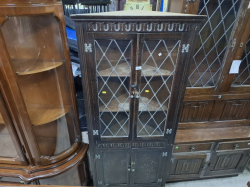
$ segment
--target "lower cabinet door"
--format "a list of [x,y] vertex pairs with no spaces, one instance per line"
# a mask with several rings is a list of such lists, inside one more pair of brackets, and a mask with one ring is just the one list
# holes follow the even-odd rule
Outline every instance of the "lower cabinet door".
[[96,163],[97,179],[95,186],[131,186],[129,185],[130,169],[130,152],[127,150],[121,149],[123,150],[105,150],[97,151],[95,155],[94,155]]
[[172,162],[171,177],[170,179],[172,180],[177,179],[183,179],[200,178],[202,174],[203,169],[207,168],[206,167],[206,162],[209,158],[207,157],[211,154],[210,153],[204,154],[206,153],[202,154],[191,154],[183,155],[174,154],[172,158]]
[[165,164],[165,161],[167,157],[167,152],[163,151],[167,149],[134,149],[132,150],[131,163],[131,186],[161,186],[163,182],[163,177],[164,175],[163,168]]
[[207,169],[206,176],[214,176],[231,175],[241,173],[244,169],[246,165],[249,160],[250,153],[250,149],[249,151],[238,151],[222,152],[218,152],[213,155],[211,159],[211,161]]

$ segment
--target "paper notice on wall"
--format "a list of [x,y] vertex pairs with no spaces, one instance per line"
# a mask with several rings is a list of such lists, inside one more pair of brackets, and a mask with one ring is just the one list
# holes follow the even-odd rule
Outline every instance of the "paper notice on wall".
[[229,73],[230,74],[238,74],[239,73],[239,69],[241,62],[241,60],[234,60],[232,63]]
[[250,9],[250,3],[249,1],[248,9]]

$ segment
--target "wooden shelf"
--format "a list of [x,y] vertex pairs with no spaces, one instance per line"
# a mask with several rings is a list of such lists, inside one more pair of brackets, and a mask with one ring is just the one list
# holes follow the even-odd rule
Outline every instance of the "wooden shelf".
[[5,124],[3,118],[1,114],[0,115],[0,124]]
[[[130,68],[127,63],[122,63],[118,65],[117,65],[115,69],[116,73],[114,72],[111,74],[112,71],[113,69],[114,68],[110,68],[102,70],[99,71],[100,75],[104,77],[108,77],[108,76],[112,77],[117,77],[117,73],[119,77],[126,77],[129,72],[130,72]],[[144,65],[142,69],[142,74],[143,72],[144,76],[160,76],[159,72],[154,75],[155,71],[156,73],[157,68],[153,66],[145,65]],[[161,74],[164,76],[170,76],[171,74],[171,72],[167,70],[161,69],[160,70]],[[130,76],[129,74],[128,76]]]
[[232,140],[248,138],[250,137],[250,126],[239,126],[235,127],[231,127],[213,128],[209,128],[203,129],[205,128],[193,129],[178,129],[177,132],[175,140],[176,145],[178,143],[201,142],[214,141],[228,140]]
[[15,68],[17,76],[18,75],[26,75],[33,74],[46,71],[57,68],[63,64],[63,62],[39,62],[28,60],[12,60],[12,62]]
[[[114,99],[108,104],[109,111],[106,107],[105,112],[113,111],[111,112],[117,112],[120,108],[120,103],[123,104],[126,100],[128,96],[128,94],[124,94]],[[139,111],[156,111],[159,107],[159,105],[157,101],[151,100],[149,104],[147,106],[148,110],[143,108],[145,107],[144,105],[141,101],[141,99],[139,99]],[[121,112],[125,111],[122,109],[124,108],[126,112],[127,111],[129,111],[129,98],[126,103],[123,106],[120,111]],[[148,103],[150,99],[146,97],[141,97],[144,103],[146,104]],[[104,105],[103,105],[99,107],[99,111],[103,111],[105,107]],[[166,110],[167,110],[167,108],[166,106],[162,106],[163,109]],[[161,107],[158,111],[162,111]],[[118,98],[119,102],[117,100]]]
[[42,125],[56,120],[67,114],[70,111],[71,107],[72,106],[68,106],[66,107],[54,108],[36,107],[29,107],[27,108],[29,116],[31,120],[31,123],[36,126]]
[[[150,133],[154,131],[154,134],[151,136],[163,136],[161,132],[158,129],[156,130],[149,125],[151,124],[149,124],[145,126],[146,129],[145,131],[145,129],[141,130],[142,126],[143,125],[138,126],[137,129],[137,134],[140,130],[139,138],[141,136],[149,136],[147,132],[146,131],[147,130]],[[119,132],[120,127],[121,126],[117,123],[112,126],[109,128],[112,133],[115,134],[117,133],[116,137],[117,136],[126,136],[126,134],[125,134],[126,131],[128,135],[129,134],[128,123],[128,122],[127,120],[127,124],[124,125],[123,128],[125,131],[125,132],[122,130],[122,128]],[[107,129],[103,135],[104,136],[112,136],[110,132]],[[124,119],[120,121],[120,124],[124,124],[126,120],[127,119]],[[140,123],[139,120],[138,123]]]

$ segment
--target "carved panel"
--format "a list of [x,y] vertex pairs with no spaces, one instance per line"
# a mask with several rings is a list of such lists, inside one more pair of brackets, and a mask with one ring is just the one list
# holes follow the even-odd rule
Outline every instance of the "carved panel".
[[127,22],[89,22],[88,25],[88,31],[100,32],[104,31],[105,32],[109,31],[110,32],[188,32],[190,29],[190,24],[188,23],[174,22]]
[[224,155],[218,156],[218,158],[215,164],[213,169],[211,169],[215,171],[218,170],[235,169],[237,166],[242,156],[242,154],[235,154],[231,155]]
[[214,102],[215,101],[195,101],[193,102],[185,102],[183,105],[182,112],[180,120],[182,122],[189,122],[204,121],[208,121],[210,114],[211,113]]
[[172,170],[172,174],[177,174],[175,175],[184,174],[198,174],[200,170],[203,159],[201,158],[196,158],[192,159],[183,159],[177,160],[177,162],[176,166],[173,173],[173,171]]
[[244,119],[248,118],[250,109],[250,104],[249,100],[230,100],[225,102],[225,105],[220,119],[223,120],[231,120]]
[[158,147],[165,147],[166,145],[166,143],[164,142],[122,142],[124,143],[120,142],[115,142],[117,143],[99,143],[97,144],[97,148],[110,148],[108,149],[113,148],[141,148]]

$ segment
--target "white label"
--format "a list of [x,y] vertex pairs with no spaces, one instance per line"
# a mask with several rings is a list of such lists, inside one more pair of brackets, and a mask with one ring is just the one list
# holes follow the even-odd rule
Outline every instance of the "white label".
[[162,53],[159,53],[158,56],[162,56]]
[[250,143],[247,144],[250,145]]
[[250,9],[250,3],[249,1],[248,9]]
[[229,74],[238,74],[239,72],[239,67],[241,63],[241,60],[234,60],[232,64],[230,69]]
[[135,69],[137,70],[141,70],[143,68],[141,66],[137,66]]

